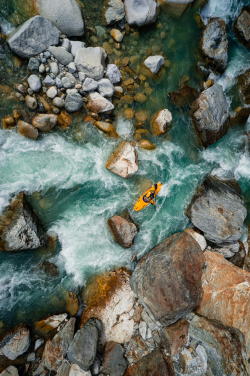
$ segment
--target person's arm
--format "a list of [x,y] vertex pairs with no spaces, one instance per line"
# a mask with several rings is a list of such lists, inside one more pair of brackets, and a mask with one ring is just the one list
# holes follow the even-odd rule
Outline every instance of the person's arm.
[[153,205],[157,204],[155,203],[157,202],[153,199],[149,201],[151,202],[150,203]]

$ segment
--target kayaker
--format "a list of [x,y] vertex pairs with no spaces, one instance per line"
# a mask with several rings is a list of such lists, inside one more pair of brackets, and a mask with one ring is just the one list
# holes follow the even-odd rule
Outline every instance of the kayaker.
[[144,195],[143,197],[143,201],[147,203],[151,203],[153,205],[157,204],[156,203],[155,198],[156,196],[157,184],[154,184],[154,190],[152,190]]

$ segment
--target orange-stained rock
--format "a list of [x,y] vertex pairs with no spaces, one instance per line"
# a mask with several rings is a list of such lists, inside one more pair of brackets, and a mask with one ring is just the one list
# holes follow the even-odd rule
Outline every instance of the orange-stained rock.
[[77,313],[79,309],[79,303],[77,295],[74,292],[68,291],[67,290],[65,299],[66,303],[66,310],[71,316],[75,316]]
[[2,125],[3,129],[7,129],[15,126],[15,119],[11,116],[7,116],[3,118],[2,121]]
[[45,336],[49,333],[54,331],[64,322],[66,322],[67,316],[67,314],[60,314],[58,315],[54,315],[42,320],[35,322],[35,330],[41,335]]
[[148,140],[146,139],[142,139],[138,142],[138,146],[143,149],[148,150],[154,150],[156,147],[157,146]]
[[210,319],[214,319],[219,321],[225,325],[239,329],[245,336],[248,353],[250,354],[250,285],[250,273],[235,266],[231,263],[225,260],[223,256],[206,250],[204,253],[206,264],[206,268],[203,273],[202,280],[203,296],[197,311],[201,315]]
[[67,129],[72,123],[72,119],[71,115],[69,115],[66,111],[62,111],[58,116],[57,121],[58,122],[58,126],[62,129]]
[[114,127],[111,123],[104,121],[94,121],[94,125],[103,132],[111,136],[116,137],[118,136]]
[[167,130],[172,121],[172,116],[171,112],[167,109],[162,109],[164,110],[159,111],[155,114],[151,120],[151,125],[152,133],[157,136],[164,134]]
[[171,353],[172,356],[176,355],[181,349],[188,341],[189,322],[184,319],[180,319],[175,323],[163,329],[165,335],[168,341],[170,347]]
[[133,109],[131,108],[126,108],[123,113],[125,118],[128,119],[132,119],[134,117],[135,113]]
[[133,333],[134,327],[134,322],[133,318],[135,298],[130,286],[130,274],[126,269],[122,268],[115,271],[102,274],[93,278],[84,291],[84,302],[86,307],[81,318],[81,326],[93,317],[102,321],[103,325],[103,342],[110,341],[114,341],[118,343],[124,343],[129,341]]

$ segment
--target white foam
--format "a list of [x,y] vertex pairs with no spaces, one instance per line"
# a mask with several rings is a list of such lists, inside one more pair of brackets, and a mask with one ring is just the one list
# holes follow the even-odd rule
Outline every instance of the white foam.
[[208,18],[217,17],[222,18],[226,21],[232,20],[236,18],[244,4],[244,0],[208,0],[208,1],[201,11],[201,15],[204,21],[206,22]]

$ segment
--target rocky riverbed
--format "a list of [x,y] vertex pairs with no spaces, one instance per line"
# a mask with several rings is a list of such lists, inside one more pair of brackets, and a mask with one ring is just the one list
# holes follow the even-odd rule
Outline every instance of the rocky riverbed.
[[[234,2],[189,0],[99,0],[95,3],[88,0],[30,0],[24,5],[17,0],[1,0],[3,8],[0,14],[1,102],[0,157],[0,248],[1,252],[0,325],[0,375],[61,376],[244,376],[250,375],[250,294],[249,227],[250,178],[249,167],[250,114],[249,99],[250,75],[250,10],[247,1]],[[132,210],[134,200],[146,189],[159,180],[164,184],[156,205],[137,213]]]

